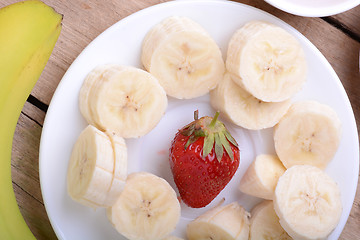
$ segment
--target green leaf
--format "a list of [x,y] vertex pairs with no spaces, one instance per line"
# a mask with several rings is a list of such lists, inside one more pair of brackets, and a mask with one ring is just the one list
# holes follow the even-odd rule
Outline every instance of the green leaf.
[[215,139],[214,138],[214,134],[210,134],[206,136],[204,140],[203,153],[203,157],[206,157],[211,151],[213,147]]
[[215,151],[217,160],[220,162],[222,158],[223,154],[223,146],[220,139],[219,134],[220,133],[215,133]]
[[233,162],[234,160],[234,156],[231,148],[229,143],[226,138],[223,132],[219,132],[219,137],[222,144],[226,151],[230,157]]
[[192,135],[191,135],[184,147],[185,147],[186,150],[188,146],[193,143],[197,140],[198,140],[199,137]]
[[238,145],[238,143],[236,141],[226,129],[225,132],[224,131],[226,137],[233,145],[237,147]]

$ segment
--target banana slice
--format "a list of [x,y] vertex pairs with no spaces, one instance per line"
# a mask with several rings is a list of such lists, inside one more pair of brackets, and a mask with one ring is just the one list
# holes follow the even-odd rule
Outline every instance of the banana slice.
[[176,16],[167,18],[152,28],[145,37],[143,42],[141,59],[145,68],[158,79],[168,95],[180,99],[188,99],[198,97],[208,93],[211,89],[215,88],[218,82],[222,77],[225,67],[221,52],[215,41],[210,36],[200,25],[189,18]]
[[281,226],[279,222],[279,219],[274,210],[274,206],[272,201],[266,201],[268,200],[262,202],[257,205],[251,210],[250,229],[250,240],[292,240],[292,239]]
[[274,139],[276,152],[285,167],[288,168],[294,165],[303,164],[313,165],[318,167],[324,169],[337,151],[339,145],[341,134],[341,123],[335,111],[328,106],[314,101],[301,101],[293,104],[285,116],[281,120],[274,130]]
[[316,239],[325,239],[338,224],[342,212],[342,208],[340,192],[338,185],[323,171],[316,167],[308,165],[297,165],[290,168],[280,177],[275,191],[274,206],[276,212],[280,220],[280,224],[289,235],[295,239],[313,240]]
[[255,97],[266,102],[280,102],[290,98],[301,89],[306,80],[307,70],[307,66],[305,56],[302,48],[298,41],[290,34],[282,28],[266,22],[260,21],[253,21],[246,24],[233,35],[230,41],[227,53],[226,66],[227,70],[240,77],[236,79],[237,84],[242,86]]
[[171,186],[165,180],[150,173],[140,172],[131,174],[127,177],[125,188],[116,202],[112,207],[107,209],[107,216],[118,232],[130,239],[143,240],[148,240],[161,239],[169,235],[175,229],[180,217],[180,205],[175,192]]
[[291,100],[286,100],[282,102],[265,102],[256,98],[235,83],[237,78],[234,74],[226,73],[222,81],[220,81],[217,87],[210,92],[210,103],[215,109],[220,111],[231,121],[235,124],[244,128],[254,130],[258,130],[272,127],[278,123],[281,118],[288,110],[291,104]]
[[265,154],[261,154],[256,157],[243,176],[239,185],[239,190],[246,194],[265,199],[272,200],[277,182],[279,178],[286,170],[277,156]]
[[147,72],[133,67],[116,65],[107,65],[97,67],[87,77],[80,92],[79,100],[81,112],[88,121],[93,123],[101,130],[116,134],[125,138],[134,138],[143,136],[153,129],[158,123],[165,112],[167,105],[167,100],[166,93],[155,78]]
[[91,110],[89,104],[88,105],[90,97],[91,99],[91,94],[93,87],[97,80],[97,79],[102,78],[104,73],[109,70],[109,72],[112,68],[116,68],[116,65],[112,65],[108,64],[110,65],[104,65],[98,66],[91,71],[86,77],[83,83],[79,93],[79,105],[80,111],[82,115],[88,123],[99,128],[95,122],[93,120]]
[[[107,135],[89,124],[80,134],[74,146],[69,163],[67,177],[67,184],[68,192],[72,199],[92,208],[103,207],[108,207],[114,204],[124,187],[127,169],[127,150],[124,140],[116,136],[117,141],[113,143]],[[113,154],[115,150],[116,155]]]
[[222,240],[247,240],[249,236],[249,222],[250,214],[241,206],[236,202],[234,202],[224,206],[217,206],[210,210],[206,212],[188,224],[187,229],[187,236],[189,240],[207,240],[211,239]]
[[108,191],[106,200],[105,205],[108,206],[112,206],[120,195],[125,186],[125,181],[127,177],[127,149],[126,144],[124,139],[114,134],[110,134],[106,133],[108,136],[111,142],[113,150],[114,158],[115,159],[114,164],[113,178],[111,184],[110,190]]

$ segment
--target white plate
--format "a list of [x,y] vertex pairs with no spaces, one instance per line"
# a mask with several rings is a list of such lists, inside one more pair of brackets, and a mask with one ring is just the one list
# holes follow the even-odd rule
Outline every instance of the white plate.
[[[78,93],[84,78],[96,65],[108,63],[116,63],[141,67],[140,54],[142,40],[149,29],[164,18],[173,15],[188,16],[202,25],[211,35],[219,45],[225,57],[227,44],[233,32],[249,20],[266,20],[284,28],[296,37],[304,48],[309,66],[308,80],[303,89],[293,100],[312,99],[329,105],[336,110],[343,124],[343,136],[338,152],[326,170],[340,186],[342,195],[343,211],[340,222],[329,239],[337,239],[346,223],[354,198],[357,184],[359,159],[357,128],[349,101],[342,85],[333,69],[320,52],[301,34],[285,23],[271,15],[249,6],[225,1],[177,1],[157,5],[138,12],[115,24],[95,39],[76,59],[65,74],[54,95],[47,113],[42,133],[40,149],[40,179],[44,202],[51,223],[59,239],[123,239],[115,230],[107,220],[104,209],[94,211],[71,200],[67,193],[66,186],[67,165],[74,142],[86,124],[79,111],[78,104]],[[214,115],[207,96],[190,100],[175,100],[169,97],[169,105],[165,115],[154,130],[142,138],[126,140],[129,152],[129,172],[140,171],[150,171],[168,180],[175,188],[170,171],[167,156],[171,140],[178,129],[192,120],[194,110],[199,109],[200,115]],[[221,194],[208,207],[201,209],[191,209],[182,205],[182,216],[174,234],[184,238],[184,230],[188,222],[218,202],[219,198],[226,197],[226,203],[237,200],[248,210],[261,200],[241,193],[236,189],[241,177],[255,156],[260,153],[273,152],[272,129],[261,131],[248,131],[230,124],[227,124],[234,137],[238,140],[241,151],[241,162],[240,167],[233,179]]]
[[321,17],[333,15],[341,13],[349,10],[359,5],[360,1],[358,0],[264,0],[274,6],[286,12],[301,16],[310,17]]

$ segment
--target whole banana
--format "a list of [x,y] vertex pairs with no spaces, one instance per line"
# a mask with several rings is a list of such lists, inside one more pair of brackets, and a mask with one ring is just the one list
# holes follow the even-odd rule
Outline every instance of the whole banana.
[[61,30],[62,15],[55,12],[54,9],[41,2],[41,1],[31,1],[19,2],[0,9],[0,233],[0,239],[35,239],[25,222],[19,210],[14,193],[12,185],[11,172],[11,160],[12,142],[18,118],[25,102],[35,84],[43,70],[49,58],[57,40]]

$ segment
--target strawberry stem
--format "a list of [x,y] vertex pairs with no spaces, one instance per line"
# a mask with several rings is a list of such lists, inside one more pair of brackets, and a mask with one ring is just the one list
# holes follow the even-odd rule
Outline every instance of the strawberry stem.
[[218,110],[215,114],[214,118],[212,120],[209,125],[210,128],[213,128],[215,126],[217,119],[219,115],[219,114]]
[[198,110],[197,110],[195,111],[194,112],[194,119],[196,120],[200,119],[198,117]]

